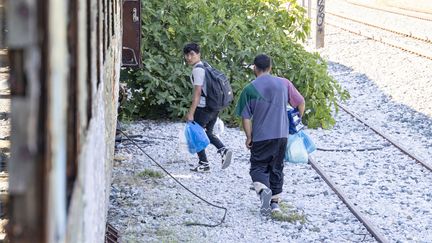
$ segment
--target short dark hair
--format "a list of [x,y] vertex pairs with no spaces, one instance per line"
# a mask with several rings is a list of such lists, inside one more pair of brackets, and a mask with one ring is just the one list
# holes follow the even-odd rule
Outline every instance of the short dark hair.
[[271,63],[272,61],[270,57],[265,54],[259,54],[261,55],[257,55],[254,60],[254,64],[258,70],[259,69],[260,71],[264,71],[268,70],[269,67],[270,69]]
[[189,43],[185,45],[183,49],[183,53],[186,54],[191,53],[189,52],[194,51],[196,53],[200,53],[200,49],[199,44],[191,42],[193,43]]

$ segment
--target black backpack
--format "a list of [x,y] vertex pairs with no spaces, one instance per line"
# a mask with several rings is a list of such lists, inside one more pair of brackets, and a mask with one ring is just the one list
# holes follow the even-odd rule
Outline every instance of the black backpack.
[[206,107],[210,109],[210,110],[219,111],[225,108],[232,102],[233,98],[233,94],[231,86],[229,81],[227,77],[223,73],[216,69],[210,66],[207,62],[203,62],[203,65],[200,64],[196,66],[205,70],[206,95],[202,94],[206,99]]

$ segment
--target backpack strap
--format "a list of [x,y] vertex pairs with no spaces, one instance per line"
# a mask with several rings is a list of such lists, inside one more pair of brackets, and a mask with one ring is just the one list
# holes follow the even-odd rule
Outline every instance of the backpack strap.
[[195,68],[200,68],[205,69],[205,66],[203,64],[199,64],[194,67]]
[[[200,68],[204,69],[205,72],[206,70],[205,65],[201,64],[196,65],[194,68]],[[201,91],[201,95],[202,97],[206,97],[206,96],[202,90]],[[206,82],[206,80],[203,81]],[[193,76],[192,77],[193,79]]]
[[202,63],[203,64],[199,64],[194,67],[200,67],[204,69],[212,67],[208,64],[209,63],[205,61],[201,61]]

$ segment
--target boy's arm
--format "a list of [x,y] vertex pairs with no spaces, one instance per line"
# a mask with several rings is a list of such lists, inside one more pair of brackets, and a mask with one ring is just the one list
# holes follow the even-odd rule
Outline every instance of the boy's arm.
[[185,119],[188,121],[193,121],[194,119],[194,114],[197,107],[200,101],[201,92],[202,86],[198,85],[194,85],[194,89],[192,97],[192,103],[187,114],[186,115]]
[[297,107],[300,113],[300,114],[302,118],[305,110],[305,102],[302,103],[297,106]]
[[286,80],[287,82],[288,87],[289,103],[293,108],[297,108],[299,111],[301,116],[303,116],[305,109],[305,102],[304,98],[291,82],[288,80]]
[[243,118],[242,121],[243,128],[246,136],[246,143],[245,141],[246,148],[250,149],[252,146],[252,123],[250,119]]

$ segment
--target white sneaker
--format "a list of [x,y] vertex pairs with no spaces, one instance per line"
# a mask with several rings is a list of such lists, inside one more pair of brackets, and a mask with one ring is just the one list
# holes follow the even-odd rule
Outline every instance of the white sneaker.
[[210,167],[208,163],[205,163],[199,162],[199,165],[196,167],[192,169],[190,169],[191,171],[198,172],[210,172]]
[[232,158],[232,151],[229,149],[224,149],[219,153],[221,153],[222,159],[222,169],[226,169],[230,165]]

